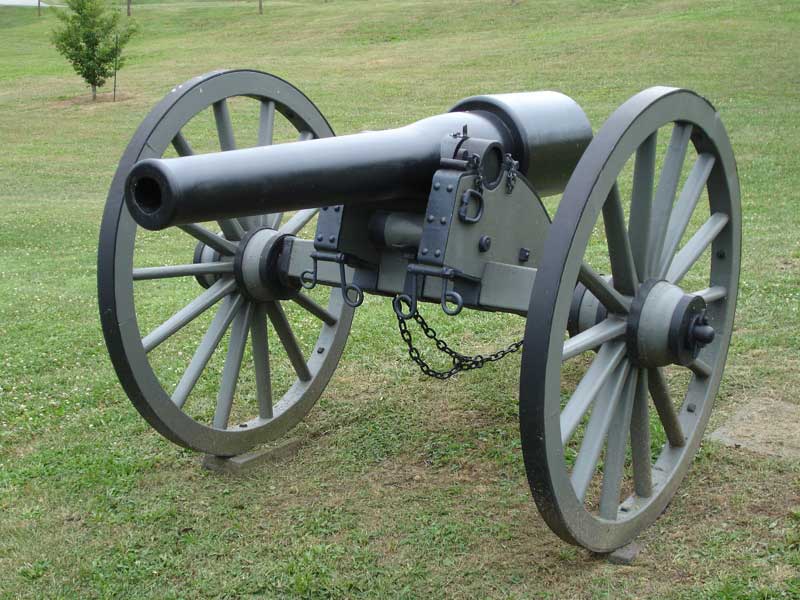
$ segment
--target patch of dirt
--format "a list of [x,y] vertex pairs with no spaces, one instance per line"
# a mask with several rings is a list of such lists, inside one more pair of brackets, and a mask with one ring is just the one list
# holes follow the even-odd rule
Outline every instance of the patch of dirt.
[[[92,100],[90,92],[77,96],[53,102],[52,106],[56,108],[65,108],[84,105],[94,106],[105,103],[110,103],[114,102],[113,92],[103,93],[98,93],[95,101]],[[117,91],[116,98],[116,103],[127,101],[135,97],[134,95]]]
[[778,400],[762,398],[750,402],[742,407],[721,426],[709,435],[709,439],[734,447],[744,447],[757,453],[788,458],[800,458],[800,406]]

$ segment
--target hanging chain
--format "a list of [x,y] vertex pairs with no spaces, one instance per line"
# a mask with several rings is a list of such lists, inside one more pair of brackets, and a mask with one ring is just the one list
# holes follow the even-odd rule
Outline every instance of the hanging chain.
[[438,337],[435,330],[429,325],[416,309],[411,318],[418,323],[425,336],[434,341],[438,350],[451,357],[454,366],[447,371],[439,371],[429,366],[413,343],[412,337],[407,325],[407,319],[397,315],[399,329],[401,337],[408,347],[408,353],[411,358],[425,375],[442,380],[448,379],[459,372],[482,368],[485,364],[498,361],[510,354],[517,352],[523,346],[524,340],[520,340],[487,356],[480,355],[468,356],[461,354],[449,347],[446,342]]

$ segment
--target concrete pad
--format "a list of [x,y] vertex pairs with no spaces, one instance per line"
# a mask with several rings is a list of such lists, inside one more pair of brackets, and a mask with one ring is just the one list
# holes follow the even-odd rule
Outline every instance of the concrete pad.
[[800,457],[800,405],[793,404],[773,399],[759,399],[750,402],[738,410],[720,427],[709,435],[709,439],[720,442],[728,446],[743,447],[762,454],[796,459]]
[[202,462],[203,467],[213,472],[235,475],[245,474],[261,466],[295,456],[305,440],[299,439],[291,439],[277,446],[270,447],[228,458],[224,458],[211,455],[205,455]]
[[609,563],[626,566],[632,565],[638,556],[641,550],[641,546],[635,542],[632,542],[622,547],[609,554],[607,559]]

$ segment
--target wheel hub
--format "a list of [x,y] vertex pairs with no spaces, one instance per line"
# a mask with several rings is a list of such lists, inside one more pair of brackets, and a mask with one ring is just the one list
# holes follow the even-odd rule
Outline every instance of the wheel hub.
[[239,286],[241,293],[251,300],[258,301],[285,300],[294,297],[299,289],[299,285],[293,286],[279,277],[280,270],[278,266],[284,247],[284,240],[293,236],[278,233],[275,229],[265,228],[250,230],[240,243],[234,261],[234,275]]
[[627,327],[626,338],[628,353],[635,364],[644,367],[657,367],[671,364],[688,365],[696,358],[703,347],[712,342],[715,336],[715,330],[710,326],[706,311],[706,304],[702,297],[683,293],[681,288],[666,281],[653,279],[645,282],[640,288],[632,303]]
[[[202,242],[198,242],[195,247],[193,259],[193,264],[212,263],[221,262],[221,253]],[[220,274],[201,274],[195,276],[195,280],[203,287],[207,289],[212,285],[220,278]]]

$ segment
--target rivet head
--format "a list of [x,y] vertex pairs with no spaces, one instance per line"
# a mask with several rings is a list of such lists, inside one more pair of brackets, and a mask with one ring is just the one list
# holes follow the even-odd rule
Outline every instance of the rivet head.
[[326,206],[322,207],[323,212],[324,211],[326,211],[329,209],[327,208],[329,207]]
[[440,189],[441,185],[439,182],[434,182],[433,187],[434,190],[436,190]]
[[430,223],[433,222],[435,217],[432,215],[428,215],[427,217],[427,221]]
[[726,258],[726,254],[725,250],[719,250],[716,254],[717,258],[722,259]]
[[341,208],[341,206],[335,206],[334,209],[335,212],[340,212]]
[[422,254],[424,255],[428,253],[428,248],[422,248],[421,253]]
[[434,252],[434,256],[439,257],[441,255],[441,251],[440,249],[436,249]]
[[490,249],[492,240],[490,236],[484,234],[479,240],[478,247],[480,252],[486,252]]
[[323,240],[323,236],[320,234],[321,235],[317,235],[317,241],[321,242]]
[[447,189],[448,192],[452,192],[453,190],[453,186],[452,184],[448,184],[446,189]]
[[687,412],[692,413],[694,413],[696,410],[696,405],[693,403],[689,403],[687,406]]
[[529,260],[530,256],[530,250],[524,247],[521,247],[519,253],[518,258],[519,262],[526,262]]
[[336,236],[333,236],[333,235],[329,237],[329,242],[334,243],[336,239]]
[[324,353],[325,349],[324,347],[320,347],[318,348],[317,349],[317,353],[320,354]]

